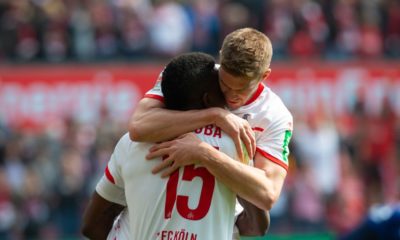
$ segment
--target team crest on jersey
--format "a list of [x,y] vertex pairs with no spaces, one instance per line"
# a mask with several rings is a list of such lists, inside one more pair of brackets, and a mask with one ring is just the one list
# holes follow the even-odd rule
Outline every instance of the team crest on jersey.
[[242,118],[246,120],[249,120],[251,118],[251,114],[247,113],[243,115]]

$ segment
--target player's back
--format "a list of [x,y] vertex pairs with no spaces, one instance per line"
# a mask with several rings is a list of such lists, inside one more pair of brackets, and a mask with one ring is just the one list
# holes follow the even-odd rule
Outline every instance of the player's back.
[[[130,216],[129,220],[131,229],[132,239],[197,239],[214,240],[232,239],[232,227],[234,223],[235,194],[224,185],[218,182],[203,166],[187,166],[180,169],[168,178],[163,179],[158,175],[151,174],[152,169],[160,160],[145,161],[145,157],[152,144],[131,142],[126,134],[121,141],[126,145],[126,155],[120,164]],[[233,141],[218,128],[214,126],[208,126],[194,131],[199,138],[222,151],[233,158],[237,159],[235,147]]]

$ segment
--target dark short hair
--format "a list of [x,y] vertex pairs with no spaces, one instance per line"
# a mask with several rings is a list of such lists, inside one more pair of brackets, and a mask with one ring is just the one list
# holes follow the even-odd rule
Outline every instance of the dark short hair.
[[213,57],[207,54],[196,52],[179,55],[172,59],[167,65],[162,74],[162,79],[161,86],[164,97],[164,102],[167,109],[180,110],[201,109],[206,107],[203,100],[205,93],[216,92],[218,91],[217,95],[223,96],[219,86],[218,77],[218,71],[215,67],[215,61]]

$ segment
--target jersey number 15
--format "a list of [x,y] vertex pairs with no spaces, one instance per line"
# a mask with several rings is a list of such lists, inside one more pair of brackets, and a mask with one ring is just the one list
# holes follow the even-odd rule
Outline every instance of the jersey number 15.
[[177,195],[177,191],[179,179],[179,171],[175,171],[169,178],[167,185],[167,189],[165,207],[165,213],[164,217],[167,219],[171,218],[172,210],[176,203],[178,213],[184,218],[191,220],[199,220],[206,216],[209,210],[211,203],[214,189],[215,185],[215,179],[213,175],[211,175],[205,167],[196,167],[193,165],[185,166],[183,170],[182,181],[192,181],[196,177],[200,177],[203,182],[201,190],[200,197],[197,208],[191,209],[189,206],[189,196],[181,195]]

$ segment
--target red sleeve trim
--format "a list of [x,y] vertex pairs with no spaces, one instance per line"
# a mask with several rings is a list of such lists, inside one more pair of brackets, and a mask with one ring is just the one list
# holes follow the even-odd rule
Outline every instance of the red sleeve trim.
[[162,102],[164,102],[164,97],[159,95],[153,94],[146,94],[145,93],[144,98],[150,98],[158,100]]
[[262,155],[269,160],[281,166],[282,167],[287,171],[288,171],[288,165],[286,164],[282,161],[268,153],[264,151],[257,147],[256,150]]
[[105,170],[105,175],[108,180],[112,183],[115,184],[115,181],[109,170],[108,165]]

